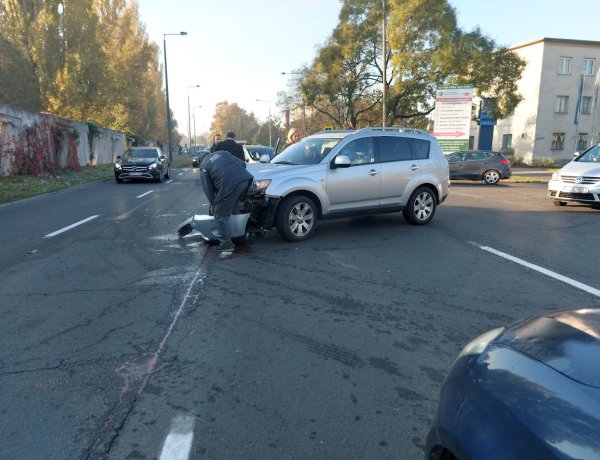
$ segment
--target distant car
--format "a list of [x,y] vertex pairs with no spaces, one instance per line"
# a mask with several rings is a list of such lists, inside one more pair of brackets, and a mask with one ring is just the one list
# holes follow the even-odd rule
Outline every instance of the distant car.
[[494,329],[478,337],[465,347],[455,361],[442,387],[437,413],[426,442],[426,460],[488,459],[543,460],[598,460],[600,456],[600,306],[554,312],[528,318],[505,328]]
[[511,177],[512,173],[510,160],[500,152],[481,150],[475,151],[457,151],[446,155],[449,165],[450,179],[461,180],[473,180],[478,181],[482,180],[487,184],[494,185],[499,183],[500,179],[507,179]]
[[576,157],[570,162],[552,175],[551,179],[548,184],[548,196],[554,200],[554,204],[558,206],[565,206],[569,202],[574,202],[589,205],[596,209],[600,208],[600,143],[581,153],[575,153]]
[[153,180],[158,182],[162,182],[163,178],[169,178],[170,174],[170,170],[169,163],[167,158],[158,147],[131,147],[121,156],[117,156],[117,161],[114,166],[115,179],[117,183],[121,183],[126,179],[138,179]]
[[192,167],[195,168],[199,167],[200,163],[201,163],[203,158],[209,153],[210,153],[210,150],[206,149],[202,149],[195,153],[192,159]]
[[273,159],[275,155],[275,148],[273,147],[261,145],[244,145],[249,154],[251,159],[256,162],[259,162],[261,157],[264,155],[268,155],[270,159]]

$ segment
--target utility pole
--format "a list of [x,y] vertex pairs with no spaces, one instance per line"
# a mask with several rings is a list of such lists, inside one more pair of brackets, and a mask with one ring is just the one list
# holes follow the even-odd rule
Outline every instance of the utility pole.
[[382,81],[383,85],[382,90],[382,127],[386,128],[387,115],[386,100],[387,96],[387,92],[386,59],[386,9],[385,0],[382,0],[383,11],[382,26]]

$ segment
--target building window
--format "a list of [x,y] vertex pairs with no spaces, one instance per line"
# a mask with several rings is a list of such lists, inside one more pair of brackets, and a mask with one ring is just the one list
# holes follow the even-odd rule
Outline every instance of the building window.
[[502,148],[503,150],[512,148],[511,147],[512,141],[512,134],[504,134],[502,138]]
[[581,106],[580,113],[583,114],[591,114],[592,98],[593,97],[585,96],[581,98]]
[[565,133],[553,133],[552,136],[552,142],[551,149],[554,150],[564,150]]
[[474,136],[469,136],[469,140],[468,147],[469,150],[473,150],[474,148]]
[[595,61],[596,60],[587,58],[583,60],[582,71],[583,75],[590,76],[594,75],[594,67]]
[[571,60],[573,60],[569,57],[561,57],[559,63],[559,69],[558,73],[564,75],[570,75],[571,73]]
[[577,146],[577,151],[583,151],[587,149],[588,141],[588,133],[581,133],[578,135]]
[[558,113],[567,113],[568,99],[570,98],[567,96],[557,96],[556,103],[555,112]]

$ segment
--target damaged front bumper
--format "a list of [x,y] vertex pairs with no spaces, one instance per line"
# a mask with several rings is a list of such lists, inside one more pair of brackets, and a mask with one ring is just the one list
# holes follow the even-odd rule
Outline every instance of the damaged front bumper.
[[[276,209],[282,197],[273,197],[262,195],[246,195],[240,199],[238,212],[232,215],[229,220],[232,239],[241,238],[245,237],[247,233],[259,232],[268,230],[274,226]],[[197,214],[179,224],[178,233],[179,237],[183,237],[188,234],[197,231],[204,240],[208,242],[217,242],[219,234],[214,216]]]

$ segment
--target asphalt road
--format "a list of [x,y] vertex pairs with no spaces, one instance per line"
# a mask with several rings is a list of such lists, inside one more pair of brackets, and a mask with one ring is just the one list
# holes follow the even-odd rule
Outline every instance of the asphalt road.
[[459,350],[479,333],[529,315],[561,308],[598,304],[597,251],[600,243],[596,225],[600,212],[579,206],[556,207],[546,198],[545,184],[502,184],[494,187],[465,182],[453,183],[450,196],[427,227],[414,227],[395,214],[321,222],[314,238],[299,244],[283,242],[275,232],[251,241],[228,259],[221,260],[194,235],[178,240],[175,230],[182,220],[207,209],[196,170],[172,171],[173,180],[162,184],[101,182],[0,207],[0,458],[29,459],[102,458],[313,459],[420,459],[445,374]]

